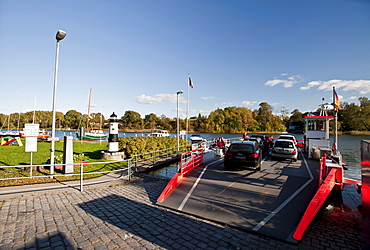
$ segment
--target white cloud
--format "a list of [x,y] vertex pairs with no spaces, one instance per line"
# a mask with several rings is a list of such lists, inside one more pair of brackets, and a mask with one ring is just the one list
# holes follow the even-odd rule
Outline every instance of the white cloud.
[[247,106],[252,106],[258,103],[255,101],[244,101],[241,103]]
[[307,86],[300,87],[301,90],[307,90],[315,86],[317,86],[321,84],[321,81],[312,81],[308,83]]
[[[176,103],[177,101],[177,94],[157,94],[153,96],[147,96],[144,94],[141,95],[136,97],[136,102],[143,104],[150,104],[161,103],[164,101],[168,101],[172,103]],[[180,94],[179,97],[179,102],[186,102],[186,101]]]
[[358,99],[357,96],[352,96],[348,98],[351,100],[357,100]]
[[266,86],[274,86],[279,84],[284,83],[284,80],[278,79],[273,79],[275,80],[270,80],[265,83]]
[[272,87],[280,84],[283,85],[284,88],[288,88],[292,87],[302,79],[301,76],[297,75],[293,76],[289,76],[287,75],[289,74],[285,73],[280,75],[283,77],[285,77],[285,79],[280,79],[276,78],[272,80],[267,81],[265,84],[265,86],[269,86]]
[[203,100],[208,100],[215,99],[215,97],[214,96],[210,96],[208,97],[202,97]]
[[316,89],[326,91],[330,91],[334,88],[332,87],[335,86],[336,90],[340,89],[343,91],[356,91],[361,95],[370,93],[370,80],[346,80],[332,79],[334,80],[324,81],[315,81],[309,82],[306,86],[299,88],[302,90],[307,90],[313,87],[319,86]]

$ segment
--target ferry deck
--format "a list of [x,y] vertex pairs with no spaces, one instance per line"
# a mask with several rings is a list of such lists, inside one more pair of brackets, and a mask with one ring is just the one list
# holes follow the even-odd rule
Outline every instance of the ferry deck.
[[306,159],[300,150],[298,161],[294,162],[290,160],[273,161],[268,158],[263,159],[261,171],[239,169],[228,171],[224,170],[222,157],[215,157],[191,171],[182,182],[166,200],[156,204],[202,218],[240,229],[258,233],[293,243],[297,242],[292,236],[308,205],[318,188],[317,173],[319,163],[315,160]]

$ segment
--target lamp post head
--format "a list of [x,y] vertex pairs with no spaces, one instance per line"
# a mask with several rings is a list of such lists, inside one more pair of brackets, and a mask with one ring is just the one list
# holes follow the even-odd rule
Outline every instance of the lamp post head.
[[181,90],[177,92],[177,95],[182,94],[184,92]]
[[62,30],[58,30],[56,36],[56,40],[59,41],[65,38],[66,34],[66,32]]

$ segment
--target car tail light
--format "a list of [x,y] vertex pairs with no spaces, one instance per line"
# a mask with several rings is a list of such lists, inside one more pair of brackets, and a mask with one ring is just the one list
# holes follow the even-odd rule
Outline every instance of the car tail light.
[[227,159],[231,159],[232,157],[232,152],[227,151],[225,154],[225,156]]
[[273,147],[272,150],[271,148],[272,152],[276,152],[276,151]]
[[292,153],[292,154],[296,154],[296,150],[294,149]]
[[253,154],[250,154],[250,157],[253,158],[258,158],[259,154],[255,154],[257,153]]

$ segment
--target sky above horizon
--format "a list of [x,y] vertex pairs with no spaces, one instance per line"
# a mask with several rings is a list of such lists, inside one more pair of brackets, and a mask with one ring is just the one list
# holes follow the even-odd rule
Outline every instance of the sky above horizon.
[[[216,109],[234,106],[257,110],[261,102],[266,102],[272,106],[275,113],[285,110],[314,111],[322,101],[332,102],[332,89],[334,85],[341,102],[358,103],[358,97],[370,97],[370,0],[313,0],[307,1],[285,0],[234,1],[208,0],[171,1],[167,0],[109,1],[84,0],[80,1],[50,1],[2,0],[0,4],[0,78],[1,86],[0,113],[7,114],[37,110],[52,110],[53,86],[56,44],[55,35],[60,28],[68,33],[60,43],[56,110],[65,113],[70,109],[86,114],[89,90],[92,89],[91,113],[102,112],[107,119],[114,111],[119,118],[129,109],[141,114],[142,118],[151,113],[173,118],[177,115],[177,91],[184,90],[183,94],[179,95],[179,116],[185,119],[187,109],[190,116],[207,115]],[[194,88],[188,88],[188,73],[194,84]]]

